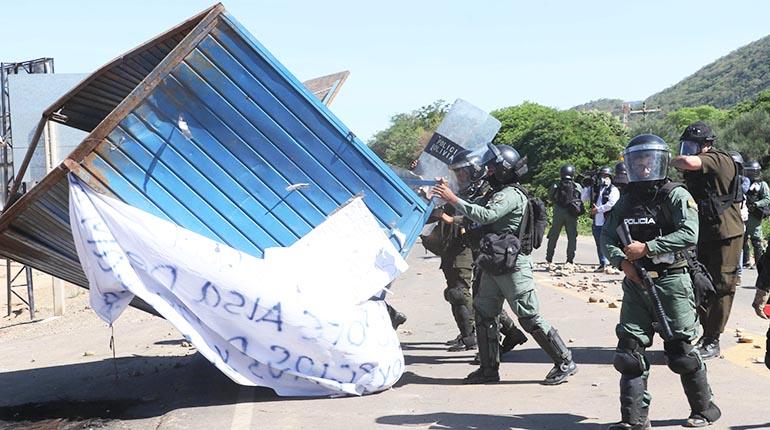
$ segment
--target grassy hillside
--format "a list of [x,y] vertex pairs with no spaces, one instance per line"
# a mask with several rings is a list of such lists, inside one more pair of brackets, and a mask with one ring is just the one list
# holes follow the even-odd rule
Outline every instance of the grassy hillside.
[[622,105],[624,101],[620,99],[613,99],[604,98],[595,100],[573,107],[572,109],[580,111],[590,111],[594,110],[602,112],[609,112],[616,116],[620,115],[622,111]]
[[659,106],[669,111],[675,109],[688,106],[695,106],[707,104],[720,108],[729,108],[742,101],[755,96],[762,91],[770,88],[770,35],[738,49],[706,66],[673,86],[649,97],[646,101],[648,106]]

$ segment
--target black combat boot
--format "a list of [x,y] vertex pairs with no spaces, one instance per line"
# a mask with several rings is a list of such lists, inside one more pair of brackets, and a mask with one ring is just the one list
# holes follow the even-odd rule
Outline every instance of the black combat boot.
[[719,338],[704,337],[701,339],[701,343],[698,347],[700,355],[703,360],[707,360],[712,358],[719,357],[721,353],[720,349]]
[[474,326],[473,314],[467,306],[463,305],[453,305],[452,308],[455,319],[460,331],[460,341],[448,348],[448,351],[453,352],[471,350],[475,350],[477,346],[477,341]]
[[632,425],[624,422],[620,422],[612,424],[606,429],[610,430],[647,430],[651,428],[651,425],[648,419],[645,423],[641,424]]
[[556,330],[552,327],[547,334],[541,328],[537,328],[531,333],[538,344],[549,356],[554,361],[554,366],[548,373],[542,383],[545,385],[557,385],[565,382],[568,377],[577,373],[577,367],[572,358],[571,352],[566,346]]
[[712,400],[712,393],[707,380],[707,375],[705,365],[700,369],[688,374],[680,375],[680,379],[691,409],[691,413],[685,425],[686,427],[703,427],[711,425],[721,417],[721,411]]
[[500,380],[499,371],[499,356],[498,323],[497,318],[492,319],[482,318],[477,315],[476,326],[479,354],[480,368],[468,375],[464,380],[464,384],[480,384],[497,382]]
[[445,343],[445,345],[450,346],[454,345],[462,341],[462,334],[458,334],[455,338],[448,340]]
[[516,326],[514,321],[505,312],[501,312],[500,319],[500,332],[504,337],[500,349],[500,354],[501,356],[512,350],[517,346],[525,343],[528,339],[524,333]]

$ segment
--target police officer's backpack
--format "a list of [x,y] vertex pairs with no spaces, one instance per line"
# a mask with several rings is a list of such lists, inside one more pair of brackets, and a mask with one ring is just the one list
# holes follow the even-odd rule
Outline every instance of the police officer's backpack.
[[537,249],[541,246],[547,224],[546,206],[540,198],[532,197],[526,189],[518,183],[511,186],[513,186],[524,194],[527,198],[527,204],[519,230],[519,237],[521,241],[521,252],[528,256],[533,249]]
[[585,207],[576,189],[574,181],[568,178],[564,178],[560,182],[557,189],[555,197],[557,205],[566,209],[571,215],[576,216],[585,213]]

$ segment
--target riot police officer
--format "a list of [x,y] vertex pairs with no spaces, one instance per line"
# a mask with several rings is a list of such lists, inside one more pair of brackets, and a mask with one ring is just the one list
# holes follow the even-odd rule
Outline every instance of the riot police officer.
[[614,174],[612,182],[618,189],[621,193],[623,191],[628,182],[627,168],[624,162],[620,162],[615,165],[614,170]]
[[[503,302],[507,300],[525,331],[531,334],[538,344],[553,360],[554,366],[545,377],[543,384],[552,385],[559,384],[578,371],[570,352],[556,330],[541,316],[533,279],[531,256],[523,248],[513,262],[515,267],[509,272],[494,274],[487,268],[482,267],[479,290],[474,299],[480,360],[480,368],[467,376],[465,383],[483,383],[499,381],[499,350],[497,321]],[[515,149],[507,145],[497,145],[490,148],[495,155],[493,167],[496,191],[490,200],[483,206],[471,203],[457,197],[444,182],[433,188],[433,192],[455,207],[468,218],[485,226],[489,234],[500,235],[507,233],[513,235],[522,235],[520,229],[528,203],[528,196],[518,183],[520,178],[527,170],[526,159],[522,159]]]
[[[475,325],[471,289],[473,274],[473,257],[472,252],[464,237],[465,230],[462,224],[463,216],[455,213],[455,209],[447,205],[439,216],[439,224],[435,227],[444,229],[443,237],[445,242],[442,247],[440,268],[446,278],[446,287],[443,294],[445,299],[450,305],[453,316],[459,330],[460,334],[449,346],[448,351],[458,351],[476,349]],[[455,155],[452,167],[458,180],[459,194],[467,197],[473,195],[476,191],[478,184],[486,174],[486,170],[472,157],[476,157],[468,150],[462,150]]]
[[717,138],[708,125],[700,121],[687,126],[680,139],[680,154],[672,162],[673,166],[683,172],[684,180],[698,205],[699,231],[697,255],[699,261],[705,265],[713,280],[716,293],[704,307],[699,308],[701,324],[703,325],[703,335],[699,342],[700,355],[706,360],[720,355],[719,336],[723,333],[729,317],[739,276],[737,272],[743,239],[744,227],[740,212],[740,202],[742,195],[737,165],[728,153],[713,147]]
[[[646,134],[634,137],[627,145],[624,154],[628,170],[629,183],[602,230],[602,245],[611,262],[625,273],[620,321],[616,327],[618,342],[613,365],[621,374],[620,384],[621,422],[610,426],[612,430],[649,428],[648,410],[651,399],[647,386],[650,364],[644,351],[651,346],[657,322],[650,297],[646,292],[632,261],[636,261],[646,268],[657,289],[674,337],[664,340],[664,350],[669,368],[679,375],[691,409],[688,426],[706,426],[721,417],[720,409],[713,403],[705,366],[694,344],[698,336],[699,326],[693,289],[683,252],[696,244],[698,236],[698,218],[696,204],[691,196],[681,184],[672,183],[666,177],[669,158],[668,145],[658,136]],[[630,229],[633,242],[624,248],[615,229],[624,222]]]
[[[460,196],[469,201],[488,201],[494,193],[489,182],[495,182],[494,177],[490,176],[490,170],[486,165],[489,160],[483,159],[479,152],[473,152],[469,150],[463,150],[454,155],[450,169],[456,176]],[[500,348],[500,356],[527,341],[527,337],[516,325],[514,321],[505,310],[501,309],[499,316],[499,331],[504,336]],[[471,262],[475,260],[478,255],[479,242],[482,226],[458,214],[452,221],[461,228],[463,243],[471,253]],[[471,286],[471,296],[476,295],[480,278],[480,272],[474,264],[471,279],[464,275],[463,280]],[[463,299],[459,306],[460,310],[459,314],[464,315],[466,306],[469,310],[471,315],[470,323],[473,323],[472,297],[467,296],[467,290],[463,284]],[[461,346],[469,344],[460,338],[454,347],[450,347],[450,351],[465,349]],[[466,324],[467,319],[454,317],[460,326],[460,321]],[[456,297],[460,294],[455,291],[448,297]],[[476,346],[475,332],[472,345]],[[453,305],[454,314],[457,305]],[[461,327],[461,336],[464,331]],[[464,269],[461,273],[465,275]]]
[[761,179],[761,165],[756,161],[749,161],[744,168],[745,176],[749,179],[750,183],[746,196],[746,204],[749,212],[746,224],[746,231],[744,236],[743,255],[743,263],[746,267],[749,260],[749,241],[753,247],[755,264],[759,262],[764,252],[761,224],[765,217],[764,213],[770,205],[770,188],[766,182]]
[[546,262],[551,263],[553,258],[557,241],[562,229],[565,228],[568,240],[567,247],[567,263],[573,263],[576,249],[577,237],[577,217],[585,211],[581,200],[582,186],[574,181],[575,173],[575,167],[571,165],[565,165],[560,168],[560,182],[552,184],[549,190],[549,198],[554,203],[553,216],[551,227],[548,233],[548,240],[546,254]]

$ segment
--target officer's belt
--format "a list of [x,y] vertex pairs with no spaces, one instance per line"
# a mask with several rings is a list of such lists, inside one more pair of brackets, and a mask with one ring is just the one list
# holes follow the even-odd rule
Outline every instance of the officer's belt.
[[647,271],[648,275],[653,279],[662,278],[671,275],[683,274],[688,272],[688,267],[680,267],[678,268],[674,268],[661,271],[660,272],[656,271]]

